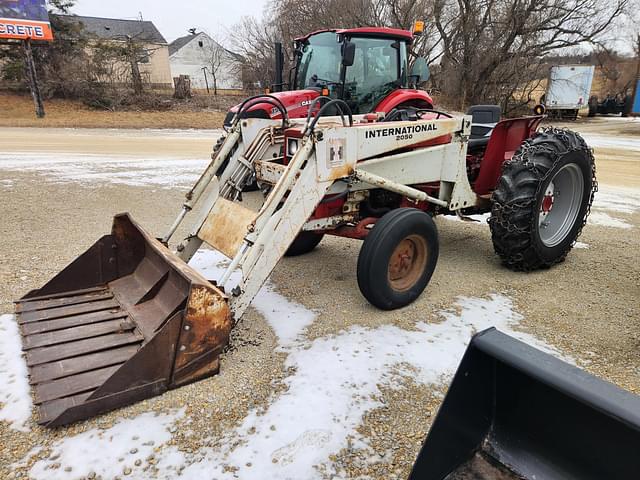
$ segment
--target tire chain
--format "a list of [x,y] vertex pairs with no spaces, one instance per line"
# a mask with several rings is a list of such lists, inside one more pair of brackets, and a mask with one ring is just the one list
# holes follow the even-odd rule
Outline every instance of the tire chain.
[[[598,190],[595,161],[592,148],[588,147],[585,141],[578,133],[574,132],[575,137],[568,134],[569,130],[555,127],[547,127],[534,137],[526,140],[510,160],[504,162],[502,171],[519,166],[530,171],[535,177],[541,179],[533,197],[520,202],[513,202],[508,204],[496,201],[500,206],[500,214],[499,218],[492,215],[488,220],[489,224],[496,223],[510,234],[532,234],[533,222],[524,227],[521,227],[508,220],[515,211],[530,208],[536,201],[546,180],[546,175],[555,168],[560,157],[557,151],[545,145],[534,145],[533,141],[543,135],[550,134],[561,138],[563,145],[573,145],[573,137],[578,139],[579,146],[565,150],[562,155],[576,151],[587,151],[591,165],[592,187],[587,208],[576,238],[580,235],[587,221],[595,194]],[[538,166],[526,158],[530,158],[530,154],[542,154],[552,159],[552,165],[548,170],[544,171]],[[520,252],[503,262],[509,266],[517,266],[524,258],[524,254]]]

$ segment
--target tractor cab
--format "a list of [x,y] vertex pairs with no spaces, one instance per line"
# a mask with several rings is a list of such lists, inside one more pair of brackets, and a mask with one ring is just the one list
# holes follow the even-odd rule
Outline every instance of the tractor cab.
[[[390,94],[400,89],[409,89],[410,77],[408,69],[408,45],[413,41],[413,35],[409,31],[381,28],[358,28],[360,29],[322,31],[297,39],[295,43],[295,76],[292,83],[295,90],[312,89],[324,93],[333,98],[339,98],[346,101],[354,113],[369,113]],[[412,82],[417,83],[415,78],[411,78]]]
[[[294,64],[289,74],[288,83],[282,81],[282,58],[280,52],[276,54],[276,80],[271,94],[286,108],[289,118],[305,118],[310,105],[321,95],[344,100],[355,114],[378,112],[388,113],[399,106],[426,109],[433,108],[433,101],[426,91],[417,89],[417,85],[429,79],[429,71],[424,58],[415,58],[413,68],[409,68],[409,49],[415,35],[411,31],[388,28],[355,28],[322,30],[296,39],[294,45]],[[281,119],[281,112],[271,104],[256,102],[243,111],[245,117]],[[239,105],[230,110],[225,121],[225,126],[229,127]]]

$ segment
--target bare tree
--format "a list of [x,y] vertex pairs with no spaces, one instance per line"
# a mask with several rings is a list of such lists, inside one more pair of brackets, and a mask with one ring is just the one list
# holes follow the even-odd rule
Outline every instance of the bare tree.
[[228,56],[228,52],[217,41],[212,39],[208,44],[206,49],[207,59],[207,63],[206,67],[212,78],[214,95],[218,95],[218,85],[220,78],[221,69]]
[[627,5],[627,0],[434,0],[433,15],[443,49],[442,62],[442,74],[449,86],[448,93],[451,98],[457,99],[460,107],[476,102],[493,101],[507,103],[509,86],[526,82],[540,76],[535,67],[540,65],[539,60],[552,53],[587,44],[597,44],[602,34],[606,32],[614,19],[621,15]]
[[238,73],[242,75],[244,85],[251,87],[256,86],[263,87],[269,85],[274,77],[274,62],[275,54],[274,45],[276,41],[282,39],[275,15],[270,15],[260,20],[250,17],[244,17],[239,24],[229,33],[229,40],[232,48],[243,60],[237,64]]
[[603,43],[605,33],[611,29],[613,21],[623,13],[631,0],[304,0],[273,0],[261,22],[248,17],[232,36],[235,46],[245,57],[254,78],[266,83],[273,78],[273,44],[277,38],[289,46],[294,38],[318,29],[366,26],[384,26],[409,29],[416,19],[427,20],[427,31],[415,41],[411,51],[416,55],[423,56],[434,66],[433,86],[441,92],[449,103],[461,109],[472,103],[488,102],[501,103],[506,109],[521,106],[531,95],[540,79],[547,75],[541,72],[545,56],[573,48]]

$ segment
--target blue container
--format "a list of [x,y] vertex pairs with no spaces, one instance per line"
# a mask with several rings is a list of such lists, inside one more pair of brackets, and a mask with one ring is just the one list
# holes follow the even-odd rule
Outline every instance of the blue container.
[[637,81],[635,97],[632,109],[632,113],[640,115],[640,79]]

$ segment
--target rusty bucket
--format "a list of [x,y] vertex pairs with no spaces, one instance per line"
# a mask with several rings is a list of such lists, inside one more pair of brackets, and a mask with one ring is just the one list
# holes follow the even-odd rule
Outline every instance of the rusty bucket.
[[219,369],[219,354],[228,341],[232,321],[226,295],[218,289],[135,223],[127,213],[114,217],[112,233],[103,237],[40,289],[32,291],[16,302],[15,311],[23,339],[23,346],[39,415],[38,423],[49,426],[63,425],[132,403],[217,373]]

